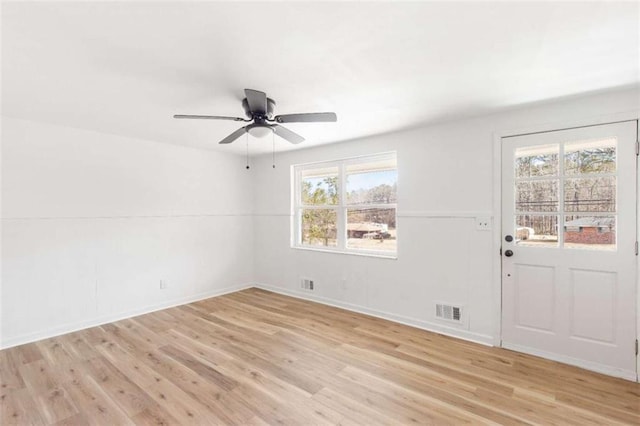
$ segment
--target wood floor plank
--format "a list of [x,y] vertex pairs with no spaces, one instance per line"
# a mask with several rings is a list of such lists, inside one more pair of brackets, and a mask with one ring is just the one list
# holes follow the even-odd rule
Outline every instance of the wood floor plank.
[[0,351],[0,425],[82,425],[86,424],[191,425],[214,424],[245,425],[298,425],[511,424],[640,425],[640,385],[512,351],[488,347],[348,311],[253,288]]
[[147,365],[145,359],[139,359],[129,353],[124,349],[114,344],[106,344],[97,348],[113,365],[125,374],[151,397],[155,402],[164,407],[181,423],[190,424],[199,424],[212,423],[220,424],[224,422],[199,402],[183,391],[178,385]]
[[79,379],[74,380],[66,385],[70,398],[82,409],[83,414],[97,423],[102,424],[127,425],[132,425],[133,423],[128,415],[122,410],[118,406],[108,395],[102,387],[90,376],[86,376]]
[[4,394],[9,391],[22,389],[26,386],[19,370],[22,364],[19,360],[17,347],[0,351],[0,391]]
[[19,372],[26,385],[34,395],[35,394],[45,393],[63,384],[64,380],[60,378],[61,370],[66,369],[66,365],[60,366],[51,365],[44,360],[41,360],[19,367]]
[[411,400],[411,396],[405,392],[402,396],[392,395],[385,388],[369,386],[369,384],[350,380],[347,376],[341,375],[325,377],[326,388],[332,389],[342,396],[358,402],[376,412],[383,412],[390,418],[401,424],[435,424],[442,423],[443,419],[430,407],[418,408],[415,403]]
[[230,391],[238,385],[236,380],[221,373],[214,368],[205,364],[193,356],[171,345],[167,345],[159,348],[161,352],[186,366],[188,368],[192,370],[204,380],[208,381],[215,384],[226,391]]
[[214,337],[210,337],[206,335],[202,335],[188,328],[178,330],[177,328],[169,330],[166,335],[171,345],[186,351],[214,366],[233,358],[232,355],[226,353],[221,347],[221,342]]
[[463,412],[458,409],[459,404],[453,403],[426,388],[421,391],[412,391],[397,383],[381,379],[369,373],[354,367],[347,367],[344,371],[339,374],[339,377],[344,378],[350,382],[358,383],[364,386],[378,390],[382,390],[385,395],[394,400],[401,405],[422,413],[423,418],[431,417],[435,423],[440,424],[450,422],[457,424],[480,422],[486,423],[491,421],[491,418],[483,417],[482,412],[476,414],[471,410],[467,410]]
[[103,328],[99,326],[93,327],[75,332],[82,336],[91,346],[94,346],[100,344],[106,343],[108,336]]
[[146,409],[140,413],[139,413],[132,417],[132,419],[136,425],[161,426],[168,426],[178,424],[180,423],[163,409]]
[[93,378],[110,397],[129,417],[133,417],[148,408],[154,408],[155,404],[153,400],[138,386],[134,383],[124,374],[102,356],[99,356],[89,361],[84,367],[86,374]]
[[40,350],[45,360],[51,365],[62,365],[71,364],[77,362],[78,358],[74,356],[71,350],[67,348],[67,347],[62,336],[59,336],[39,341],[35,343]]
[[67,353],[69,355],[73,358],[75,362],[80,362],[88,360],[96,356],[96,354],[92,347],[79,332],[60,336],[56,339],[64,346]]
[[394,419],[385,415],[385,413],[348,397],[330,388],[324,388],[314,395],[312,399],[324,405],[333,409],[337,412],[342,413],[344,417],[349,419],[358,424],[363,425],[379,426],[388,425],[394,425],[398,423],[398,419]]
[[[241,378],[239,386],[233,391],[233,395],[247,402],[259,418],[272,424],[282,422],[286,424],[319,424],[317,425],[348,423],[340,413],[311,399],[309,394],[301,389],[270,373],[253,367],[249,368],[244,363],[230,362],[221,367],[227,371],[234,372]],[[283,411],[282,407],[290,407]]]
[[43,392],[36,395],[35,400],[40,412],[43,414],[49,424],[52,424],[68,418],[77,414],[80,412],[72,399],[64,387],[57,387],[47,392]]
[[35,408],[36,404],[28,389],[17,389],[10,393],[6,393],[0,394],[0,425],[46,425],[47,421],[42,416],[39,410]]

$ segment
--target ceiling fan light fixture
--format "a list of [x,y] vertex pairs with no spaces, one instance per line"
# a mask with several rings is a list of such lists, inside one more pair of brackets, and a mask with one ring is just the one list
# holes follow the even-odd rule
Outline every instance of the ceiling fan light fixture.
[[247,118],[222,116],[176,114],[173,118],[186,119],[205,119],[238,121],[251,123],[232,133],[220,141],[219,144],[230,144],[247,133],[256,138],[263,138],[271,132],[277,136],[293,144],[298,144],[306,140],[301,136],[277,123],[303,123],[336,122],[338,117],[332,112],[306,113],[299,113],[279,115],[274,115],[275,102],[263,92],[251,89],[244,89],[245,97],[242,102]]
[[272,132],[271,128],[267,126],[257,126],[250,128],[248,131],[251,136],[258,138],[262,138],[268,135]]

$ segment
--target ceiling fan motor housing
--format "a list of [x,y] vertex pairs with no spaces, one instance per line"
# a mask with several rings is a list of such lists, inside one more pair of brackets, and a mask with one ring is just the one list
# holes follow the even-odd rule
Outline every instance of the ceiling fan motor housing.
[[252,112],[250,109],[247,98],[244,98],[242,102],[242,106],[245,112],[245,113],[248,118],[266,119],[273,120],[275,105],[276,105],[274,100],[270,98],[267,98],[267,110],[264,116],[259,112]]

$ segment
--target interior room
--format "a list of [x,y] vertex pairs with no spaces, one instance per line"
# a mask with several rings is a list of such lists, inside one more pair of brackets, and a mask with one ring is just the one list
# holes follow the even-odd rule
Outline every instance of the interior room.
[[638,246],[638,121],[640,117],[640,4],[636,2],[154,2],[1,2],[1,142],[0,425],[163,424],[296,424],[640,424]]

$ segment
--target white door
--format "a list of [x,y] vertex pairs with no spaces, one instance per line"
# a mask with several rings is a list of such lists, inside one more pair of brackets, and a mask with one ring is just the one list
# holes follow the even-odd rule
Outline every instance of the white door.
[[635,350],[636,328],[636,121],[626,122],[506,138],[502,138],[502,347],[549,358],[636,381],[636,357]]

